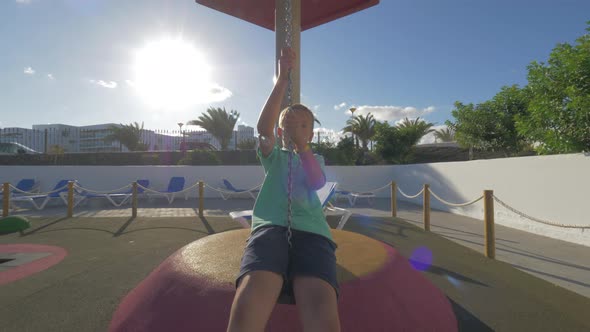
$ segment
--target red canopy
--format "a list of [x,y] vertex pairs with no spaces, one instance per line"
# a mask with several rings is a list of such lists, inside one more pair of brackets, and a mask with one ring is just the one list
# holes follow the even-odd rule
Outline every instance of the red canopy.
[[[354,13],[378,4],[380,0],[301,0],[301,31],[303,31]],[[275,17],[275,0],[196,0],[197,3],[238,18],[274,31]]]

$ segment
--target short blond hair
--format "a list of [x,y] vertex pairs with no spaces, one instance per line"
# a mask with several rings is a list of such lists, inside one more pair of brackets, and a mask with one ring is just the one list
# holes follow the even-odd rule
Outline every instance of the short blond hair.
[[308,108],[302,104],[297,103],[283,109],[280,114],[279,119],[279,127],[282,128],[284,127],[284,120],[287,114],[290,113],[295,112],[299,113],[302,112],[307,113],[310,117],[311,121],[311,125],[312,131],[314,127],[315,117],[312,111]]

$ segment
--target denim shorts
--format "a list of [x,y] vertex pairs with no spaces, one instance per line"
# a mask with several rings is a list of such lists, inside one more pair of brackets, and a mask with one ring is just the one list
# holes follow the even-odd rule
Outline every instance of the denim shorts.
[[293,279],[297,276],[310,276],[319,278],[329,283],[334,289],[338,299],[339,291],[336,269],[336,259],[335,252],[337,245],[326,237],[313,233],[292,229],[291,249],[287,240],[287,227],[273,225],[265,226],[255,230],[248,239],[241,262],[240,271],[236,281],[236,289],[242,277],[249,272],[262,270],[274,272],[283,276],[283,285],[278,303],[295,304],[295,299],[293,291]]

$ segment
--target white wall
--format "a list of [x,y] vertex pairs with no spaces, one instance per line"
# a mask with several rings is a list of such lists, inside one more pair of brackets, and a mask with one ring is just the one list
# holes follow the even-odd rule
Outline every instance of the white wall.
[[[482,195],[484,189],[494,190],[494,195],[512,207],[537,219],[564,224],[590,225],[588,206],[590,202],[590,154],[570,154],[566,155],[541,156],[445,163],[396,166],[394,171],[397,184],[408,194],[414,194],[420,190],[420,183],[429,183],[433,192],[448,202],[461,203],[469,201]],[[570,229],[548,226],[523,218],[495,203],[495,223],[543,235],[590,246],[590,230]],[[483,220],[483,201],[479,202],[464,208],[449,208],[432,198],[431,207],[473,217]],[[411,201],[421,202],[422,197]]]
[[[570,154],[566,155],[540,156],[459,162],[388,166],[327,166],[327,179],[339,182],[341,188],[359,191],[369,191],[382,187],[393,180],[406,194],[413,195],[419,191],[424,183],[430,184],[432,191],[447,201],[455,203],[462,203],[480,196],[484,189],[492,189],[497,197],[517,209],[539,219],[566,224],[590,225],[587,207],[590,203],[590,154]],[[41,181],[43,191],[51,190],[57,180],[68,177],[78,179],[84,187],[97,190],[107,190],[116,188],[140,178],[150,179],[153,188],[164,189],[171,176],[185,176],[188,187],[201,179],[213,187],[220,186],[221,178],[227,178],[238,188],[250,188],[263,182],[264,174],[261,166],[0,166],[0,182],[16,182],[21,178],[34,176]],[[567,229],[544,225],[522,218],[495,203],[496,223],[543,235],[590,246],[590,230]],[[432,197],[431,206],[436,209],[445,210],[483,220],[483,201],[464,208],[449,208]],[[376,193],[380,197],[390,197],[389,187]],[[411,200],[405,199],[398,192],[398,199],[421,204],[422,197]],[[206,190],[205,197],[219,197],[216,191]]]

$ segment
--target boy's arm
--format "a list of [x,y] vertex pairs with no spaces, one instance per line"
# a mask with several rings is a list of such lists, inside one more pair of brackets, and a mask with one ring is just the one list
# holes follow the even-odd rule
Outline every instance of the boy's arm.
[[306,182],[308,187],[313,190],[318,190],[324,186],[326,182],[325,176],[321,167],[308,144],[304,148],[298,151],[304,170],[306,174]]
[[274,128],[277,120],[279,116],[281,104],[288,84],[287,80],[279,78],[272,91],[263,108],[258,121],[257,128],[259,135],[260,148],[263,156],[265,157],[269,155],[273,148],[275,143]]
[[260,148],[263,156],[265,157],[269,155],[273,148],[275,143],[274,128],[279,116],[283,99],[288,86],[288,74],[293,65],[295,57],[294,52],[290,49],[283,49],[279,63],[279,75],[271,93],[263,108],[258,121],[257,128],[260,138]]

